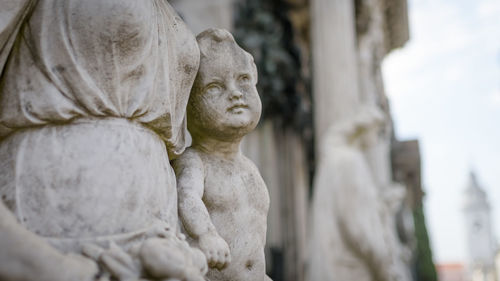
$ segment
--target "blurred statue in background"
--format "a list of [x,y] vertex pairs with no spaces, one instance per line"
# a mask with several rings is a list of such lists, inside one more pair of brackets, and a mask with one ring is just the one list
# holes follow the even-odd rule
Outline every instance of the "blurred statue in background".
[[321,147],[321,157],[316,175],[312,206],[312,221],[309,252],[308,280],[315,281],[386,281],[407,280],[399,264],[398,250],[395,244],[395,228],[390,221],[394,219],[393,209],[388,203],[401,202],[401,190],[390,194],[381,192],[366,153],[377,141],[379,130],[383,123],[383,114],[375,107],[361,107],[355,117],[338,123],[331,127]]
[[165,0],[0,0],[0,198],[0,280],[81,281],[101,279],[124,280],[203,280],[207,268],[205,258],[201,251],[189,247],[178,227],[176,179],[169,161],[181,154],[187,145],[186,106],[199,63],[199,51],[195,38]]
[[201,57],[199,72],[195,81],[188,106],[188,127],[193,139],[193,145],[174,161],[174,167],[178,177],[179,213],[183,226],[195,245],[203,251],[211,268],[207,275],[211,281],[270,280],[266,275],[264,249],[266,239],[267,217],[269,206],[269,195],[265,184],[258,170],[252,162],[241,153],[240,145],[242,138],[256,127],[261,113],[261,102],[256,89],[257,71],[252,56],[239,47],[230,33],[220,29],[208,29],[197,36]]

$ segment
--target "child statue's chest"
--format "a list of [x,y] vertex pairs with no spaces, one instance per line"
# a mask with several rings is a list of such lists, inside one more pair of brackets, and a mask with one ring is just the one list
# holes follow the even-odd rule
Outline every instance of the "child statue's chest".
[[222,211],[225,210],[232,210],[237,211],[242,208],[246,209],[248,208],[267,213],[267,209],[269,204],[268,192],[264,182],[259,173],[252,167],[243,161],[219,161],[208,161],[205,166],[205,186],[203,199],[210,209]]

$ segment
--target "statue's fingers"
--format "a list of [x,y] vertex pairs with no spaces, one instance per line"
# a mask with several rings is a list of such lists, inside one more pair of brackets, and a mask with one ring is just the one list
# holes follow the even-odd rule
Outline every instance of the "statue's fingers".
[[213,268],[220,269],[220,268],[222,264],[221,265],[221,260],[220,260],[217,258],[216,257]]
[[138,257],[142,246],[142,244],[136,244],[132,246],[128,251],[129,254],[130,252],[130,255]]
[[232,260],[230,252],[229,251],[225,253],[224,252],[224,257],[227,264],[229,264],[231,261]]
[[101,257],[101,261],[103,264],[109,271],[113,276],[118,278],[121,280],[127,280],[138,277],[138,274],[128,267],[123,265],[123,264],[115,259],[115,258],[104,253]]
[[229,264],[229,260],[226,258],[224,258],[220,269],[222,269],[226,268]]
[[221,270],[225,268],[226,264],[227,263],[223,263],[225,262],[221,260],[222,261],[220,261],[216,264],[216,268],[219,270]]
[[180,232],[178,233],[177,234],[177,238],[181,240],[181,241],[185,241],[186,240],[186,236],[182,233]]
[[213,268],[214,267],[215,267],[217,262],[216,259],[215,254],[214,256],[213,252],[209,252],[207,256],[207,260],[209,267]]
[[222,251],[218,251],[217,254],[216,259],[217,261],[215,267],[220,270],[221,269],[224,267],[225,263],[224,255]]
[[105,253],[124,265],[125,266],[131,268],[129,269],[134,269],[135,265],[130,255],[127,254],[124,250],[119,247],[113,242],[110,245],[110,249],[107,251]]
[[97,261],[105,250],[102,248],[94,244],[89,244],[84,244],[82,247],[82,254],[92,259]]
[[224,259],[220,269],[224,269],[225,268],[229,265],[229,261],[226,259]]

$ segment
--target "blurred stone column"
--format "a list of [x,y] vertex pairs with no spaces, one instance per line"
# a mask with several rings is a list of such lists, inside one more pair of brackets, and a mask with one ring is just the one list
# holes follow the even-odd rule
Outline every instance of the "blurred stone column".
[[352,116],[359,102],[358,75],[358,63],[357,58],[354,1],[348,0],[311,0],[312,12],[311,18],[312,28],[313,82],[316,140],[317,144],[321,143],[322,137],[327,129],[335,122]]
[[242,146],[244,152],[258,167],[269,191],[271,202],[269,211],[266,250],[266,260],[269,272],[275,281],[284,280],[290,280],[299,281],[304,280],[304,264],[305,260],[307,203],[309,182],[303,142],[292,130],[281,128],[269,120],[263,122],[258,129],[247,136]]

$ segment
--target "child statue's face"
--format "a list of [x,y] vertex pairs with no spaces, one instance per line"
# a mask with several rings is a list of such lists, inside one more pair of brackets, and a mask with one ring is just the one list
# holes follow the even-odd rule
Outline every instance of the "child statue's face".
[[199,73],[197,79],[197,85],[198,90],[193,101],[193,107],[197,112],[197,126],[201,128],[203,132],[218,135],[225,137],[237,135],[241,136],[254,129],[259,120],[261,112],[261,102],[255,86],[256,82],[256,74],[251,61],[243,52],[236,54],[227,53],[226,52],[214,54],[209,58],[203,59],[200,65]]

